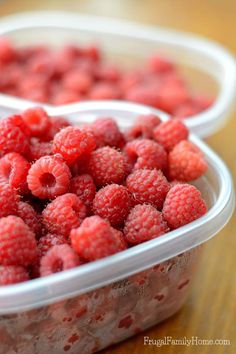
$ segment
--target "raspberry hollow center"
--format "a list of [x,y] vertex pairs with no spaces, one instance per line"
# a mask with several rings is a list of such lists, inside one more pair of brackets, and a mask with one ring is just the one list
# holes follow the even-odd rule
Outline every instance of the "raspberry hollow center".
[[40,177],[40,181],[43,186],[48,187],[54,187],[56,183],[56,179],[55,179],[54,175],[53,175],[50,173],[45,173]]

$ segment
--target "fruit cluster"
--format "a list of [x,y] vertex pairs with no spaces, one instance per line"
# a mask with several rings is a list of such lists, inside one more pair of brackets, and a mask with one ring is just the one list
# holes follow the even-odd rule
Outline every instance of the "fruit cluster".
[[34,108],[0,121],[0,285],[15,283],[35,277],[48,275],[108,256],[162,235],[170,230],[178,228],[197,219],[206,213],[207,207],[197,188],[187,183],[205,174],[207,164],[200,149],[188,140],[188,130],[181,120],[171,120],[163,122],[155,115],[139,116],[132,127],[127,132],[122,132],[114,119],[107,117],[97,119],[91,124],[72,126],[62,117],[51,118],[42,108]]
[[0,42],[0,65],[1,69],[0,86],[0,92],[42,103],[49,103],[55,105],[59,105],[86,100],[121,99],[145,104],[160,109],[180,118],[184,118],[198,113],[210,107],[212,103],[212,98],[193,94],[186,83],[184,78],[172,61],[158,54],[152,55],[141,67],[125,69],[105,59],[101,49],[95,46],[84,47],[72,45],[68,45],[56,51],[44,46],[35,46],[23,48],[16,47],[6,38],[1,37]]

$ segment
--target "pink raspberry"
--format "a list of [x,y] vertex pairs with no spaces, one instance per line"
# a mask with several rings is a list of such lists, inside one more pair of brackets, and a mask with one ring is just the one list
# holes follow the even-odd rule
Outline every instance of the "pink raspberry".
[[53,142],[53,152],[61,154],[66,161],[70,164],[76,161],[76,159],[84,155],[90,154],[95,148],[96,144],[93,135],[88,132],[83,131],[76,127],[68,127],[63,129],[55,135]]
[[122,232],[119,230],[112,228],[113,232],[113,236],[115,237],[118,244],[118,252],[121,251],[126,250],[128,247],[126,240],[124,236],[123,232]]
[[31,167],[28,174],[27,180],[29,189],[31,190],[32,194],[42,199],[51,199],[63,194],[67,192],[69,187],[71,174],[69,169],[65,162],[60,156],[55,155],[53,156],[45,156],[36,161]]
[[88,166],[90,172],[97,186],[103,186],[107,184],[116,183],[120,183],[124,180],[126,171],[125,160],[123,155],[118,151],[110,147],[103,147],[96,150],[91,154]]
[[93,261],[116,253],[120,251],[121,247],[120,240],[117,240],[117,232],[114,236],[114,229],[112,229],[108,222],[107,222],[98,216],[92,216],[85,219],[82,223],[80,227],[72,230],[70,235],[71,241],[72,246],[81,258],[87,261]]
[[154,207],[148,204],[144,204],[142,205],[136,205],[131,211],[126,221],[124,229],[124,234],[126,239],[128,243],[133,244],[138,244],[155,238],[164,234],[169,231],[167,224],[164,220],[161,212],[157,211]]
[[121,75],[119,68],[117,66],[109,64],[100,64],[96,69],[94,74],[96,80],[107,81],[116,82],[120,79]]
[[99,82],[95,84],[94,84],[89,93],[89,99],[94,100],[105,100],[116,99],[120,99],[121,95],[121,92],[118,86],[114,84],[107,82]]
[[63,77],[62,82],[62,86],[66,89],[81,93],[85,93],[91,88],[93,83],[93,79],[91,73],[86,72],[79,69],[73,69],[66,73]]
[[56,245],[54,246],[42,257],[40,267],[40,276],[42,277],[46,276],[62,271],[66,270],[71,269],[81,264],[78,256],[75,252],[69,245],[65,244],[62,245]]
[[124,140],[124,138],[118,127],[117,123],[111,118],[99,118],[95,120],[91,126],[98,147],[107,146],[107,145],[113,147],[118,148],[120,147],[120,143]]
[[180,181],[187,182],[194,180],[202,176],[206,171],[208,167],[207,163],[205,160],[203,155],[199,149],[192,143],[188,141],[183,140],[175,146],[169,154],[168,159],[168,164],[169,178],[172,180],[176,180]]
[[161,209],[167,193],[170,187],[168,182],[166,178],[160,170],[136,170],[131,174],[127,177],[126,184],[128,189],[133,196],[137,204],[147,203],[151,204],[157,208],[157,209]]
[[36,138],[32,138],[31,141],[29,157],[31,161],[37,160],[47,155],[52,155],[52,143],[48,142],[44,142],[40,141]]
[[51,103],[55,105],[65,105],[67,104],[81,101],[81,96],[80,94],[75,92],[76,91],[68,90],[62,90],[60,89],[54,93],[51,99]]
[[68,237],[71,229],[78,227],[86,216],[86,207],[82,202],[76,195],[71,193],[68,193],[58,197],[50,203],[47,206],[44,210],[42,214],[43,218],[43,222],[48,231],[51,233],[61,234]]
[[22,118],[29,128],[33,136],[39,137],[42,136],[47,133],[47,132],[50,127],[50,119],[45,110],[39,107],[35,107],[37,108],[31,108],[27,110],[22,113]]
[[155,115],[151,114],[147,115],[142,115],[138,117],[137,118],[134,125],[129,129],[126,135],[129,140],[138,139],[136,138],[152,139],[153,135],[153,129],[158,126],[161,122],[160,118]]
[[39,239],[38,244],[39,256],[40,258],[46,254],[53,246],[57,245],[68,244],[68,238],[65,237],[65,236],[58,234],[51,234],[49,233]]
[[0,62],[3,63],[8,63],[14,60],[16,56],[16,52],[15,49],[12,44],[9,40],[10,39],[1,36],[0,39]]
[[158,96],[157,90],[153,89],[153,87],[148,85],[140,84],[139,85],[131,87],[131,88],[125,95],[125,100],[126,100],[143,104],[149,106],[153,107],[158,108],[159,98],[159,94]]
[[128,164],[133,167],[132,170],[143,169],[165,169],[167,165],[167,154],[163,147],[159,144],[151,140],[145,139],[138,139],[130,142],[126,144],[124,151],[127,157]]
[[93,209],[94,213],[105,219],[109,221],[111,225],[121,225],[127,217],[132,206],[133,201],[131,195],[128,191],[124,186],[115,184],[111,184],[101,189],[97,192],[93,202]]
[[185,103],[189,100],[189,94],[187,90],[184,86],[185,85],[179,84],[168,83],[163,85],[160,87],[158,92],[157,107],[158,108],[167,112],[171,114],[173,114],[179,106]]
[[89,207],[92,203],[95,196],[96,191],[96,187],[91,176],[88,174],[85,174],[78,176],[71,179],[70,190],[70,192],[76,194],[87,207]]
[[162,123],[154,129],[153,135],[155,140],[163,146],[166,150],[167,151],[171,151],[180,141],[185,140],[188,138],[188,130],[184,123],[180,120],[176,119],[172,119]]
[[163,215],[168,224],[171,229],[175,229],[180,227],[193,221],[199,218],[207,212],[207,208],[206,204],[201,195],[200,191],[195,187],[191,185],[187,184],[177,184],[171,188],[166,197],[163,208]]
[[20,116],[13,116],[8,118],[7,118],[0,121],[0,156],[2,156],[7,153],[12,152],[16,152],[24,154],[28,152],[29,148],[29,144],[28,137],[26,134],[27,130],[25,130],[24,122],[23,121]]
[[148,60],[148,66],[151,71],[157,74],[172,72],[175,68],[174,64],[169,60],[164,57],[163,57],[158,54],[153,54]]
[[24,221],[26,225],[28,225],[31,230],[37,235],[39,235],[42,229],[42,225],[41,225],[39,217],[33,207],[29,204],[25,202],[20,201],[18,204],[18,206],[17,215]]
[[0,264],[5,265],[10,265],[27,266],[33,263],[37,256],[37,248],[35,236],[28,226],[24,223],[22,219],[16,216],[8,216],[0,219]]
[[18,190],[20,194],[22,194],[27,193],[28,189],[27,184],[27,177],[30,166],[29,162],[22,156],[17,153],[13,152],[5,155],[0,159],[0,179],[4,181],[10,185],[13,188]]
[[0,181],[0,217],[4,217],[13,214],[13,215],[17,213],[17,207],[19,199],[19,198],[16,191],[9,185],[4,182],[5,181]]
[[0,266],[0,286],[9,285],[18,283],[23,282],[29,280],[29,275],[27,271],[24,267],[20,266]]

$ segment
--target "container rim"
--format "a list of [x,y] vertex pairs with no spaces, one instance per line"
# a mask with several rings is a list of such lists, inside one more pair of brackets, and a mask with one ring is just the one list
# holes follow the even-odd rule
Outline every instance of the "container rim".
[[[211,168],[216,176],[219,187],[219,192],[214,204],[204,216],[193,222],[157,238],[139,245],[117,254],[76,268],[43,278],[39,278],[31,281],[19,284],[1,287],[0,298],[0,314],[6,314],[33,309],[70,297],[75,296],[119,280],[148,268],[193,248],[203,243],[214,236],[218,232],[222,229],[232,215],[234,208],[234,196],[233,185],[230,173],[224,163],[207,145],[194,135],[191,135],[189,139],[202,149]],[[63,115],[78,114],[88,114],[99,115],[99,112],[107,111],[107,115],[124,114],[148,114],[156,112],[149,107],[125,102],[116,101],[90,102],[76,104],[73,111],[67,106],[64,107]],[[159,115],[163,121],[168,119],[167,115],[159,110]]]
[[[6,35],[17,30],[39,28],[56,28],[86,31],[96,31],[96,33],[103,33],[154,42],[160,42],[165,43],[171,46],[176,46],[182,49],[190,51],[211,61],[207,68],[202,65],[200,61],[195,62],[193,66],[198,66],[209,74],[209,70],[216,64],[218,69],[212,76],[217,80],[220,87],[219,94],[213,105],[207,110],[203,112],[192,116],[185,120],[186,124],[190,130],[200,136],[207,136],[218,128],[222,124],[223,118],[226,115],[233,104],[236,94],[236,65],[235,60],[231,54],[220,45],[210,40],[194,35],[175,30],[164,29],[164,28],[138,24],[133,22],[89,15],[83,15],[60,11],[36,11],[10,15],[0,20],[0,35]],[[7,108],[13,108],[19,110],[24,106],[30,106],[33,102],[12,96],[0,94],[0,106]],[[47,107],[50,105],[41,105]]]

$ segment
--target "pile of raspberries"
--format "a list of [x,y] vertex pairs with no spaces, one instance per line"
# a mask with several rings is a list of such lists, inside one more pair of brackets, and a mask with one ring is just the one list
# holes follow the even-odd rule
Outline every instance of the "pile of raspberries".
[[0,83],[0,92],[11,95],[42,103],[49,103],[53,105],[60,105],[87,100],[101,100],[120,99],[144,104],[160,109],[180,118],[188,117],[205,110],[210,107],[213,102],[211,98],[195,94],[191,91],[174,63],[167,58],[155,53],[137,67],[125,68],[111,62],[98,47],[89,45],[85,47],[73,45],[67,45],[57,50],[51,49],[46,46],[36,46],[19,48],[13,45],[7,38],[0,37],[0,66],[1,70]]
[[113,118],[107,117],[98,118],[91,124],[73,126],[63,117],[51,117],[40,107],[29,109],[18,115],[14,115],[0,121],[0,285],[13,284],[37,277],[45,276],[109,256],[133,246],[160,236],[191,222],[206,213],[207,208],[199,190],[188,183],[202,176],[207,169],[207,163],[198,147],[188,140],[188,130],[181,120],[174,119],[163,122],[155,115],[139,116],[128,131],[122,132]]

